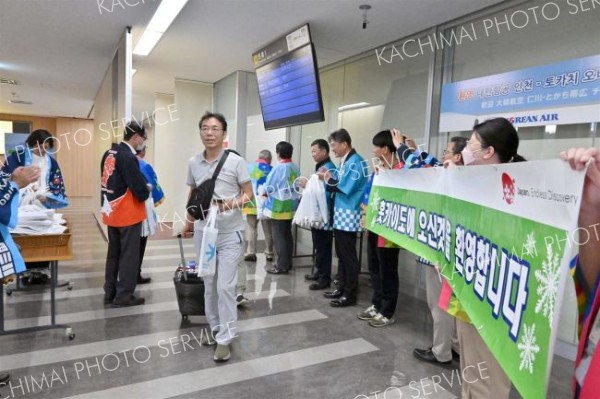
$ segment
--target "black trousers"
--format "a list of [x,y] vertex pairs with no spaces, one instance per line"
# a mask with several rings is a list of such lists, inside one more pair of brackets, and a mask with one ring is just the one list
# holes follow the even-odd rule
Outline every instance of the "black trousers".
[[106,262],[104,291],[106,296],[111,297],[115,297],[116,302],[126,301],[130,299],[134,293],[137,282],[138,273],[140,262],[140,244],[141,222],[131,226],[121,227],[108,227],[108,236],[109,242]]
[[372,303],[375,307],[377,311],[387,318],[391,318],[395,311],[397,303],[399,284],[398,266],[399,252],[399,248],[382,248],[377,246],[378,236],[370,231],[368,237],[367,255],[368,259],[368,266],[373,287]]
[[339,259],[338,268],[338,272],[340,279],[340,284],[338,289],[342,291],[343,295],[351,301],[357,300],[358,284],[358,278],[360,267],[358,260],[357,252],[356,248],[357,232],[349,232],[335,229],[334,232],[336,253]]
[[145,237],[140,237],[140,254],[139,259],[140,257],[139,263],[138,274],[138,278],[142,277],[141,276],[141,271],[144,255],[148,238],[147,236]]
[[315,273],[318,277],[318,283],[331,284],[332,257],[333,231],[311,228],[313,246],[315,250],[315,261],[316,271]]
[[274,248],[277,255],[277,261],[276,268],[282,270],[290,270],[292,267],[293,241],[292,234],[292,220],[279,220],[271,219],[271,223]]

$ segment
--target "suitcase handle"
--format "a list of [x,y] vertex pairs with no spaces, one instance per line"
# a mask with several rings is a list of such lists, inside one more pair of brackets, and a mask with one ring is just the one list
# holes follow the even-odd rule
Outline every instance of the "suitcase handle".
[[177,235],[180,252],[181,258],[181,263],[183,274],[184,281],[188,282],[187,267],[184,254],[184,253],[182,241],[182,235],[183,234],[179,233]]

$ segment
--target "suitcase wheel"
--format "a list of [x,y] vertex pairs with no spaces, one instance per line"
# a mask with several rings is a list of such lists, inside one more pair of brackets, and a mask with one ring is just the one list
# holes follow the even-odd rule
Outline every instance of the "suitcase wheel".
[[188,315],[183,315],[182,313],[182,317],[181,315],[183,321],[188,321]]

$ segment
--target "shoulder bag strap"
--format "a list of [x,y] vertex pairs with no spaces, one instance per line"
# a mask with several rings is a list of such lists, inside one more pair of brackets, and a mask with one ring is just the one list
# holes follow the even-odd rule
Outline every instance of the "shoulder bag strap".
[[218,164],[213,174],[212,179],[215,180],[216,180],[227,158],[229,154],[229,151],[226,150],[223,155]]

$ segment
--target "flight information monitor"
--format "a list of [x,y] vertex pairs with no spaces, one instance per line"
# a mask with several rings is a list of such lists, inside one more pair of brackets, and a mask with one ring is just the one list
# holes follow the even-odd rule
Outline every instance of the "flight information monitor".
[[306,24],[269,44],[253,54],[264,125],[266,130],[323,121],[324,117],[316,57],[310,38],[309,26]]

